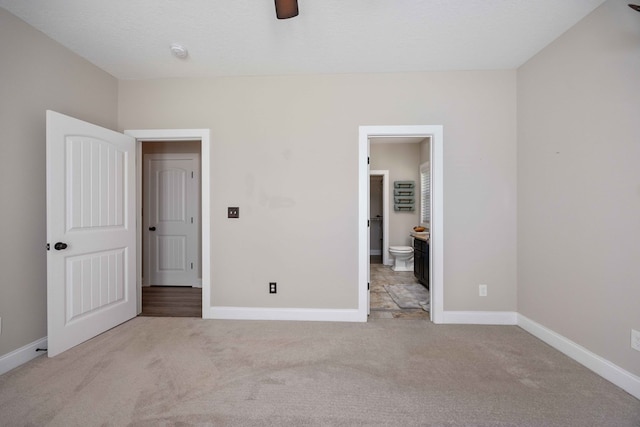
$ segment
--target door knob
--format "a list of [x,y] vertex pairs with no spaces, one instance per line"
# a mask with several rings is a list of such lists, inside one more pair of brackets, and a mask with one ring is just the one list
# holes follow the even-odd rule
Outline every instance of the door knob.
[[54,249],[59,250],[63,250],[67,248],[69,246],[65,243],[61,242],[58,242],[54,244]]
[[156,231],[156,227],[155,226],[153,227],[149,227],[149,231]]

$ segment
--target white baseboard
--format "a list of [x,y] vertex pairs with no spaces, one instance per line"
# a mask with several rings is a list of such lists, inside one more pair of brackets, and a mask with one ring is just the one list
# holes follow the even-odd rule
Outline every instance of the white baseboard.
[[0,357],[0,375],[1,375],[33,359],[47,353],[45,352],[37,352],[36,348],[47,348],[47,337],[44,337]]
[[[368,317],[356,309],[313,309],[277,308],[229,307],[215,306],[203,312],[203,318],[214,319],[241,320],[281,320],[304,321],[326,321],[349,322],[366,322]],[[512,325],[517,325],[517,312],[489,312],[477,311],[469,312],[449,311],[443,313],[443,323],[448,324]]]
[[629,393],[640,400],[640,378],[607,360],[559,334],[518,313],[518,326],[551,346]]
[[307,309],[285,308],[264,308],[242,307],[234,307],[212,306],[207,313],[203,311],[204,318],[215,319],[238,320],[281,320],[304,321],[325,321],[348,322],[366,322],[367,318],[366,313],[363,313],[356,309]]
[[517,325],[518,317],[518,313],[514,312],[500,311],[443,311],[443,324],[466,324],[489,325]]

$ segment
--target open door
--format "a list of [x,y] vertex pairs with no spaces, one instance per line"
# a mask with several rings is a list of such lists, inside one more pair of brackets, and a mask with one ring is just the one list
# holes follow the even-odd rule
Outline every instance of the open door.
[[48,356],[52,357],[136,316],[136,291],[135,140],[131,137],[51,111],[47,111],[47,131],[46,140],[47,162],[47,283],[48,337]]

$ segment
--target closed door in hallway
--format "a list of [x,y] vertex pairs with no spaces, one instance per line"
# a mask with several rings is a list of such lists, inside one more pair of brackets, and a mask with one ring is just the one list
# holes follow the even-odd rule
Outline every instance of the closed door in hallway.
[[143,211],[144,233],[144,283],[148,285],[173,286],[197,286],[199,255],[198,249],[199,209],[198,191],[199,155],[194,152],[184,154],[145,154],[145,207]]

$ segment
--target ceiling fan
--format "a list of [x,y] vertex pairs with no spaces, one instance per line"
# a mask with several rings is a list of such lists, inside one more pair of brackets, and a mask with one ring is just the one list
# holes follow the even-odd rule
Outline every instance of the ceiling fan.
[[[286,19],[294,17],[299,14],[297,0],[275,0],[276,15],[278,19]],[[640,5],[628,4],[629,7],[639,12],[640,12]]]
[[[276,15],[278,19],[286,19],[294,17],[299,14],[297,0],[275,0]],[[640,5],[628,4],[629,7],[639,12],[640,12]]]
[[278,19],[286,19],[291,18],[296,16],[299,14],[297,0],[275,0],[275,4],[276,14]]

